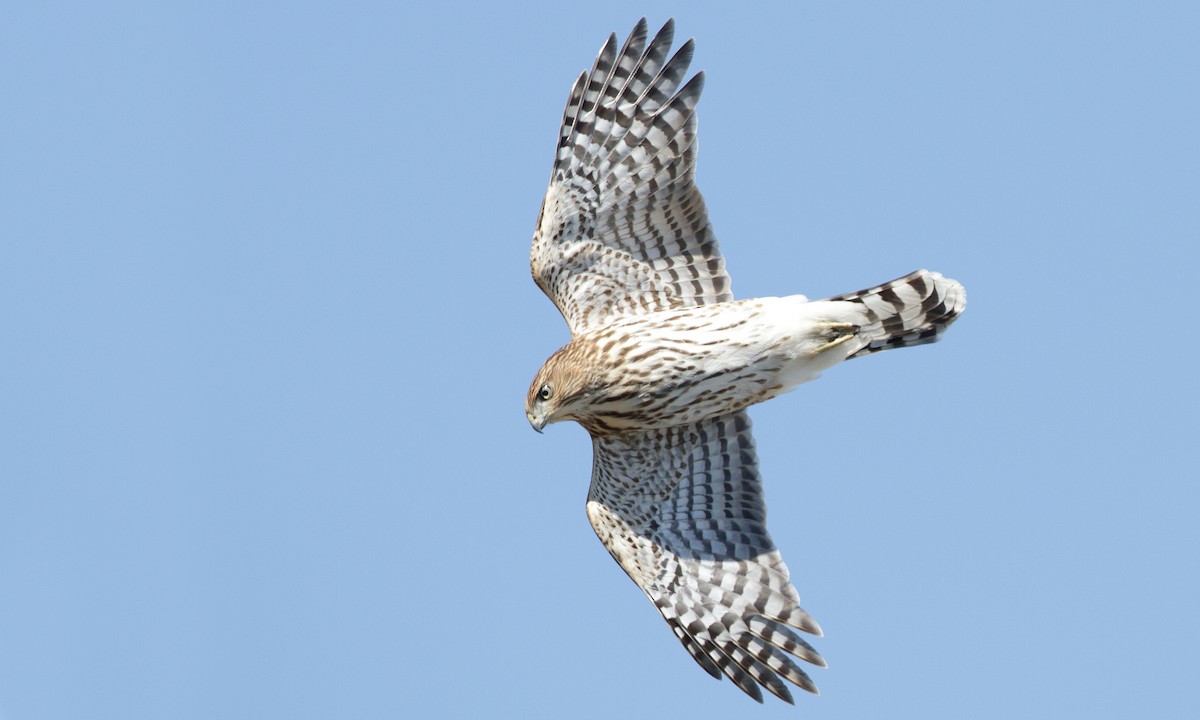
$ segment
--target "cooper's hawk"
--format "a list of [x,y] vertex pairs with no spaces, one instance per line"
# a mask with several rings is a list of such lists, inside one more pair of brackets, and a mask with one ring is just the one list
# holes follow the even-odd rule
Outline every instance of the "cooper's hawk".
[[824,667],[824,660],[795,630],[821,635],[818,625],[801,609],[786,567],[768,533],[754,444],[745,408],[790,390],[842,360],[886,349],[935,342],[966,306],[961,284],[923,270],[869,289],[810,303],[803,295],[736,301],[694,177],[697,103],[704,79],[701,72],[681,86],[694,49],[690,39],[668,60],[674,29],[669,20],[651,41],[643,18],[622,46],[610,35],[591,69],[576,80],[564,113],[551,178],[532,242],[532,276],[564,315],[574,339],[548,359],[529,386],[526,413],[535,430],[561,420],[576,420],[591,433],[595,465],[587,505],[588,518],[609,552],[651,600],[693,658],[714,677],[726,676],[761,703],[760,686],[791,703],[786,680],[815,694],[815,686],[793,657]]

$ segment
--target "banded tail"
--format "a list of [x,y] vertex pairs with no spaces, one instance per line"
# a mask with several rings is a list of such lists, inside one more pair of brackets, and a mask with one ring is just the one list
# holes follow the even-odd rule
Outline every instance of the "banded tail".
[[866,345],[849,355],[847,359],[893,348],[935,343],[966,307],[966,292],[961,284],[940,274],[922,269],[875,287],[832,297],[827,300],[861,303],[866,309],[868,320],[855,334],[864,341]]

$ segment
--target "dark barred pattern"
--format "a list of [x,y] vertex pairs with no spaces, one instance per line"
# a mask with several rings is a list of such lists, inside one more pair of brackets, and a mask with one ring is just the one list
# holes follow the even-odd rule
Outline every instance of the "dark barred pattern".
[[824,667],[822,657],[792,629],[821,635],[819,627],[801,607],[786,567],[766,528],[766,512],[749,419],[743,411],[663,430],[594,436],[594,468],[587,513],[600,539],[620,565],[647,594],[690,654],[706,671],[718,678],[723,674],[761,703],[761,686],[789,703],[793,699],[784,679],[809,692],[818,692],[808,675],[795,664],[793,657]]
[[591,68],[575,81],[562,117],[551,177],[532,242],[531,269],[535,281],[558,307],[571,328],[573,340],[545,362],[528,390],[525,412],[535,430],[562,419],[579,421],[593,437],[594,468],[587,506],[589,520],[609,552],[652,601],[693,659],[715,678],[725,676],[761,703],[762,688],[791,703],[790,684],[816,694],[814,683],[794,660],[825,666],[822,658],[796,631],[821,632],[801,607],[786,566],[769,536],[754,443],[744,408],[805,382],[847,357],[935,341],[966,307],[962,285],[924,270],[873,288],[830,298],[834,303],[809,303],[801,296],[732,302],[729,279],[694,178],[696,155],[696,108],[703,84],[703,73],[684,82],[694,49],[689,40],[670,58],[674,23],[669,22],[650,40],[643,18],[622,46],[610,35]]
[[702,72],[680,87],[692,58],[693,43],[689,40],[667,61],[673,38],[673,22],[668,21],[647,46],[647,25],[643,18],[619,49],[615,35],[609,37],[590,71],[580,76],[573,87],[563,117],[550,185],[539,217],[531,252],[531,270],[536,282],[558,307],[575,334],[606,323],[614,317],[732,300],[729,279],[700,194],[693,182],[696,151],[696,107],[703,85]]
[[938,273],[922,269],[875,287],[827,298],[832,301],[848,301],[862,304],[867,310],[869,322],[861,327],[857,333],[867,344],[849,357],[857,357],[892,348],[915,346],[936,342],[965,309],[966,295],[963,285]]

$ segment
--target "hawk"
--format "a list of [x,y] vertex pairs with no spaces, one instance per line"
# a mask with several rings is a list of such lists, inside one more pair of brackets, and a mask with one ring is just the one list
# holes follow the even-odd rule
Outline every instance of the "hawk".
[[718,680],[723,674],[760,703],[763,688],[791,703],[788,682],[815,694],[817,689],[796,659],[824,667],[826,662],[796,631],[821,636],[819,625],[801,608],[787,568],[770,536],[747,407],[791,390],[839,362],[883,350],[935,342],[966,307],[961,284],[925,269],[865,290],[811,302],[801,295],[736,301],[695,178],[697,104],[703,84],[703,72],[683,83],[694,49],[690,39],[669,57],[674,25],[669,20],[651,40],[643,18],[621,46],[611,34],[593,64],[574,83],[563,115],[552,172],[532,242],[531,269],[534,280],[562,312],[573,338],[546,361],[533,380],[526,399],[527,418],[538,432],[551,423],[574,419],[590,433],[595,462],[586,507],[592,527],[612,556],[644,592],[697,663]]

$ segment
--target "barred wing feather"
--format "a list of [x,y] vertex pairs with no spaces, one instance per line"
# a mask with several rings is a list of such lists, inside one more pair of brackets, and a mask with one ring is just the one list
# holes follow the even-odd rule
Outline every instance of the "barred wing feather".
[[694,183],[696,148],[696,107],[704,83],[701,72],[680,87],[692,57],[693,45],[690,40],[668,59],[674,24],[669,20],[650,42],[644,18],[619,48],[614,34],[607,39],[590,71],[580,75],[571,92],[563,117],[550,183],[545,196],[531,248],[531,271],[536,282],[557,306],[575,335],[621,316],[732,300],[730,284],[702,197]]
[[801,607],[786,567],[768,533],[757,459],[748,416],[740,411],[690,425],[594,437],[594,469],[587,507],[590,522],[609,552],[651,600],[692,657],[714,677],[728,676],[741,690],[762,702],[760,686],[789,702],[793,701],[786,680],[809,692],[818,692],[808,675],[794,662],[793,656],[823,667],[824,660],[794,629],[820,635],[820,628]]

